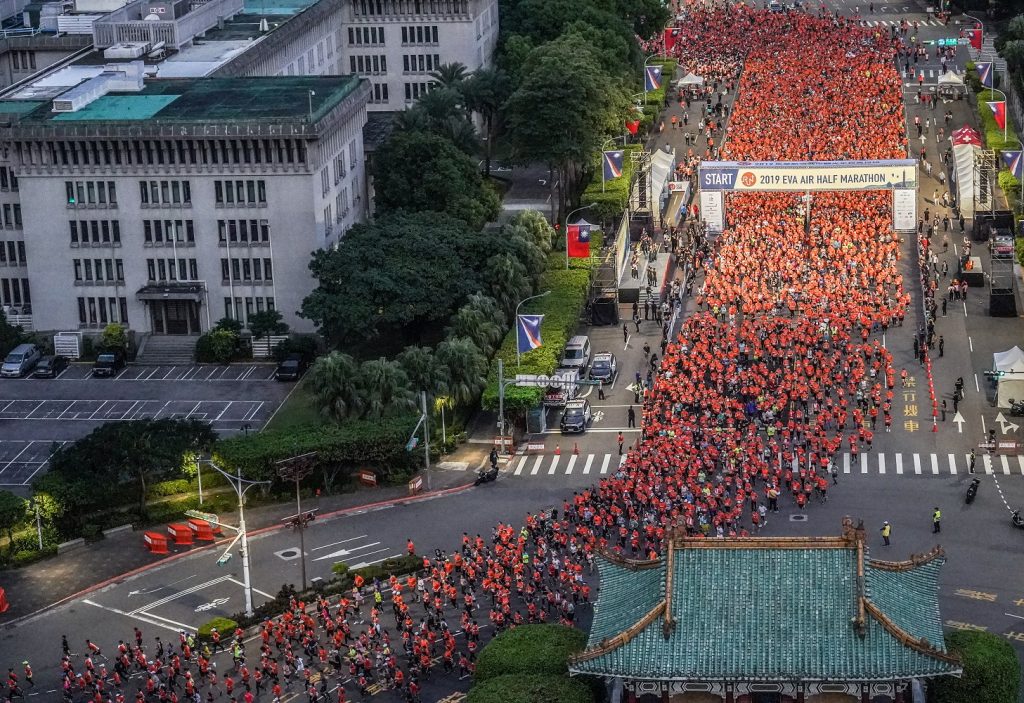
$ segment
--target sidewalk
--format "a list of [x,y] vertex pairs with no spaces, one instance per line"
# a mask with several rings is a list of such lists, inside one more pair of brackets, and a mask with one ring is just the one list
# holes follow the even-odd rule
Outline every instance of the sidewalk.
[[[199,551],[204,545],[174,550],[168,555],[152,555],[144,546],[141,531],[122,532],[63,554],[22,568],[0,572],[0,584],[5,590],[11,607],[0,617],[0,624],[9,625],[15,620],[35,613],[99,585],[106,585],[130,574],[183,554]],[[436,470],[431,470],[431,493],[410,498],[406,485],[370,489],[360,488],[354,492],[322,497],[312,507],[319,507],[321,517],[330,518],[332,513],[355,510],[378,504],[404,502],[450,489],[456,489],[472,484],[466,474]],[[246,520],[249,534],[284,527],[281,521],[295,512],[294,501],[257,507],[246,510]],[[237,513],[220,514],[225,523],[237,523]],[[164,530],[164,526],[153,526],[154,531]]]

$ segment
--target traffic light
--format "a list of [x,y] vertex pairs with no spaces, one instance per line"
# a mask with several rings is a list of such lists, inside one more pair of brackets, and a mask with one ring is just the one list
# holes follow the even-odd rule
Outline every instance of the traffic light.
[[229,562],[233,555],[229,552],[221,556],[215,563],[219,566],[223,566]]

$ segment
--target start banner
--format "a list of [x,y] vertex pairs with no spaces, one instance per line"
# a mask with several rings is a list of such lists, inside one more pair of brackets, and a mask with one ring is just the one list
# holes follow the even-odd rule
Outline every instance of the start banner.
[[701,191],[748,191],[752,192],[785,191],[809,191],[917,189],[917,162],[913,160],[865,160],[857,161],[790,162],[702,162],[699,168],[699,186]]

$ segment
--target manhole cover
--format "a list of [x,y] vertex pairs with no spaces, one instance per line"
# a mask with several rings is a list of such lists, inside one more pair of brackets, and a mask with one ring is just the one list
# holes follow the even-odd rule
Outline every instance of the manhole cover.
[[802,522],[807,521],[807,516],[803,514],[796,514],[788,516],[791,522]]
[[295,548],[291,548],[281,551],[275,552],[275,555],[284,560],[290,560],[298,558],[300,555],[299,549]]

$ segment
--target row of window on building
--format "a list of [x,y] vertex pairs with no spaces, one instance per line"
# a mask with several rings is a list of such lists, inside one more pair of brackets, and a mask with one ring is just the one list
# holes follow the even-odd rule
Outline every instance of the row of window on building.
[[18,160],[28,165],[62,165],[66,166],[93,165],[138,165],[305,164],[307,157],[305,140],[280,138],[271,139],[139,139],[119,141],[107,140],[56,141],[19,141],[14,144]]
[[432,90],[437,85],[432,81],[422,81],[420,82],[408,82],[404,83],[405,100],[408,102],[417,100]]
[[8,229],[22,229],[22,216],[21,205],[17,203],[5,203],[2,207],[3,228]]
[[73,259],[74,278],[77,283],[83,282],[110,283],[114,282],[121,283],[125,281],[123,259],[88,259],[77,259]]
[[469,0],[353,0],[353,13],[358,16],[372,16],[383,17],[431,14],[454,15],[469,15]]
[[[401,27],[401,45],[439,45],[439,25],[406,25]],[[360,46],[386,46],[385,28],[381,26],[348,27],[348,43],[349,47]]]
[[273,281],[273,267],[271,258],[240,258],[221,258],[221,272],[223,281],[237,282],[242,281]]
[[[195,228],[193,220],[176,219],[150,220],[143,220],[143,239],[145,244],[154,245],[171,245],[178,244],[186,246],[195,244]],[[121,245],[121,229],[119,220],[69,220],[70,242],[72,246],[109,244],[114,245]],[[218,239],[221,244],[245,244],[270,243],[269,220],[263,219],[232,219],[230,220],[217,220]],[[344,200],[347,213],[348,189],[344,188],[339,196],[339,203]]]
[[200,281],[197,259],[191,258],[171,258],[169,259],[147,259],[147,272],[148,280],[152,282],[161,281]]
[[22,306],[31,304],[31,297],[29,279],[25,278],[0,278],[0,304],[8,306]]
[[95,244],[103,244],[120,245],[121,241],[120,222],[116,220],[69,220],[70,242],[72,246]]
[[36,70],[36,56],[34,51],[26,50],[14,50],[10,52],[13,70],[18,71],[32,71]]
[[0,241],[0,265],[21,266],[27,265],[27,259],[25,249],[25,245],[23,241]]
[[224,296],[224,316],[241,322],[247,326],[250,317],[256,313],[275,309],[275,300],[273,296],[233,297]]
[[[372,55],[350,55],[350,72],[359,75],[380,75],[387,74],[387,56],[374,54]],[[418,73],[427,73],[437,70],[441,65],[440,54],[406,54],[402,56],[403,66],[403,73],[407,74]]]
[[91,297],[86,296],[77,298],[80,326],[101,326],[112,323],[118,323],[129,326],[127,303],[127,297]]

